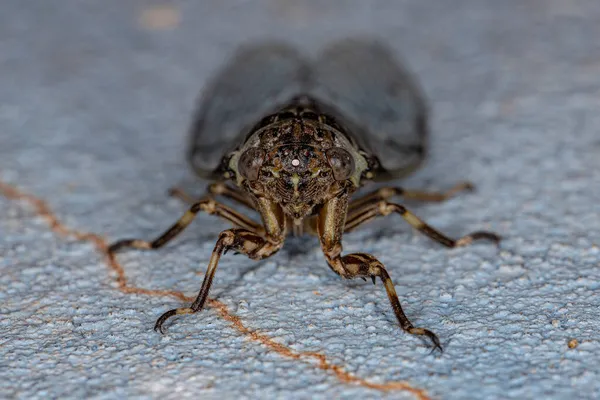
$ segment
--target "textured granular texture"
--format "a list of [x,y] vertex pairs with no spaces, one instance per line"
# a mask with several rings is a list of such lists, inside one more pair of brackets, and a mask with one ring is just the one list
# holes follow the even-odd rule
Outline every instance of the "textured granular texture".
[[[491,1],[285,1],[153,2],[66,0],[59,6],[43,1],[3,1],[0,25],[0,395],[4,398],[333,398],[600,398],[600,132],[600,3],[596,1]],[[156,319],[165,310],[183,305],[197,293],[217,234],[228,225],[204,214],[179,238],[158,252],[128,251],[109,261],[103,253],[106,243],[125,237],[153,238],[177,219],[186,207],[165,192],[176,183],[200,195],[206,183],[194,181],[184,159],[185,136],[196,98],[211,75],[240,43],[268,37],[286,39],[311,53],[330,40],[359,34],[376,35],[388,41],[419,79],[432,105],[431,155],[425,167],[400,184],[407,187],[432,190],[447,188],[464,179],[474,182],[478,189],[441,204],[406,203],[417,215],[455,238],[476,229],[494,230],[505,237],[499,248],[485,243],[448,251],[392,216],[344,237],[345,252],[364,251],[377,255],[386,264],[409,319],[438,333],[446,352],[432,354],[426,342],[399,330],[381,284],[343,281],[327,268],[315,239],[293,239],[273,258],[257,263],[240,256],[224,255],[217,272],[209,306],[203,313],[172,319],[164,337],[151,330]]]

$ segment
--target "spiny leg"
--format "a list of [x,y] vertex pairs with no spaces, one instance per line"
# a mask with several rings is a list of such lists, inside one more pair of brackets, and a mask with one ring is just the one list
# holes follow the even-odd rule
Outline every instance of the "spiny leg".
[[383,264],[377,258],[372,255],[364,253],[354,253],[342,257],[338,256],[332,259],[326,259],[334,270],[339,269],[344,270],[343,277],[349,279],[357,277],[365,278],[370,276],[375,284],[375,278],[379,277],[383,283],[390,303],[401,328],[408,333],[415,335],[422,335],[428,337],[436,348],[443,352],[439,339],[436,334],[427,329],[414,326],[406,316],[404,312],[392,281]]
[[259,224],[229,207],[209,198],[194,203],[184,215],[179,220],[160,236],[152,241],[148,241],[137,239],[126,239],[118,241],[109,246],[108,252],[113,253],[125,247],[130,247],[140,249],[156,249],[161,247],[177,236],[180,233],[191,223],[199,212],[202,211],[212,215],[216,215],[232,223],[234,226],[243,228],[260,234],[264,234],[264,228]]
[[[207,189],[208,195],[205,195],[204,198],[210,198],[214,196],[221,196],[233,200],[242,205],[250,209],[255,210],[255,207],[252,201],[245,192],[244,192],[238,188],[229,186],[223,182],[216,182],[209,185]],[[188,204],[192,204],[199,201],[178,187],[169,188],[169,195],[177,198]]]
[[470,244],[474,241],[483,239],[497,243],[501,240],[500,236],[494,233],[485,231],[477,231],[464,236],[456,240],[449,237],[432,227],[419,218],[403,206],[385,201],[380,201],[377,203],[371,204],[367,204],[362,207],[352,211],[348,216],[345,226],[345,232],[349,232],[379,216],[386,216],[392,213],[397,213],[413,227],[439,243],[449,248],[465,246]]
[[259,234],[247,229],[231,229],[224,231],[220,234],[214,249],[199,293],[196,299],[190,307],[174,309],[163,314],[156,322],[155,329],[162,333],[162,326],[167,319],[174,315],[194,313],[202,309],[207,297],[218,262],[222,254],[229,250],[233,250],[246,255],[252,259],[259,260],[270,256],[278,251],[283,245],[286,229],[286,218],[282,210],[278,205],[260,197],[257,201],[257,207],[263,220],[264,226],[263,233]]
[[383,200],[387,200],[395,196],[401,196],[407,199],[411,199],[419,201],[432,202],[442,202],[452,197],[460,192],[467,191],[471,191],[475,188],[470,182],[462,182],[445,191],[441,192],[430,192],[418,190],[406,189],[399,187],[384,187],[376,190],[350,202],[348,209],[352,211],[361,207],[367,204],[371,204]]
[[438,337],[429,329],[414,327],[403,311],[392,281],[383,264],[373,256],[365,253],[358,253],[341,256],[342,248],[341,240],[344,228],[344,217],[347,211],[347,194],[328,200],[318,214],[316,226],[321,244],[322,249],[328,264],[334,272],[347,279],[358,277],[364,278],[371,277],[375,284],[375,278],[379,277],[384,284],[388,298],[401,328],[410,334],[426,336],[431,340],[435,348],[443,351]]
[[255,233],[245,229],[231,229],[221,232],[211,256],[205,276],[200,290],[195,300],[189,307],[173,309],[166,312],[160,316],[156,322],[154,329],[163,334],[163,325],[167,319],[175,315],[190,314],[202,310],[208,296],[220,257],[229,250],[233,250],[239,253],[245,254],[250,258],[254,260],[258,260],[266,258],[277,252],[283,246],[283,237],[277,238],[266,239]]

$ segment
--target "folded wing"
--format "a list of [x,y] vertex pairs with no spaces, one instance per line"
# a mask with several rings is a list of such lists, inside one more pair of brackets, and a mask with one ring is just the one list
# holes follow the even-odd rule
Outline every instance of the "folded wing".
[[307,92],[309,83],[310,68],[298,52],[286,44],[277,42],[265,42],[257,44],[244,46],[238,50],[225,66],[213,77],[200,100],[189,134],[188,159],[197,174],[208,179],[218,177],[221,160],[224,154],[235,149],[244,139],[250,128],[263,117],[286,105],[293,98]]
[[427,133],[427,107],[420,88],[412,76],[399,62],[388,48],[376,40],[357,38],[348,38],[334,43],[323,51],[314,64],[314,88],[311,93],[322,103],[329,104],[342,119],[348,122],[359,146],[376,156],[380,164],[375,173],[375,179],[385,180],[404,176],[418,166],[425,156]]

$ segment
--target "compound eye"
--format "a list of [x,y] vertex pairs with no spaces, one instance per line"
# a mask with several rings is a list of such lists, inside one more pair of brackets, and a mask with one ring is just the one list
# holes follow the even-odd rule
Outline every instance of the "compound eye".
[[354,160],[351,154],[347,151],[341,148],[333,148],[327,151],[326,155],[330,165],[335,179],[339,181],[346,180],[354,173],[355,169],[355,165]]
[[240,157],[238,164],[238,171],[242,176],[250,181],[254,181],[258,179],[260,169],[263,163],[265,154],[263,150],[254,147],[245,151]]

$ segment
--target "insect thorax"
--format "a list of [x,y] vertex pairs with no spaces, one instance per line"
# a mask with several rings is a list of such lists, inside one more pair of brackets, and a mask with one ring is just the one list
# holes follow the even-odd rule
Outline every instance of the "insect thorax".
[[266,198],[280,205],[286,214],[298,221],[312,214],[319,205],[343,192],[350,194],[360,186],[363,175],[368,169],[367,161],[340,126],[331,116],[319,112],[315,106],[295,102],[276,113],[263,118],[249,133],[244,144],[230,156],[228,167],[236,183],[254,196]]

